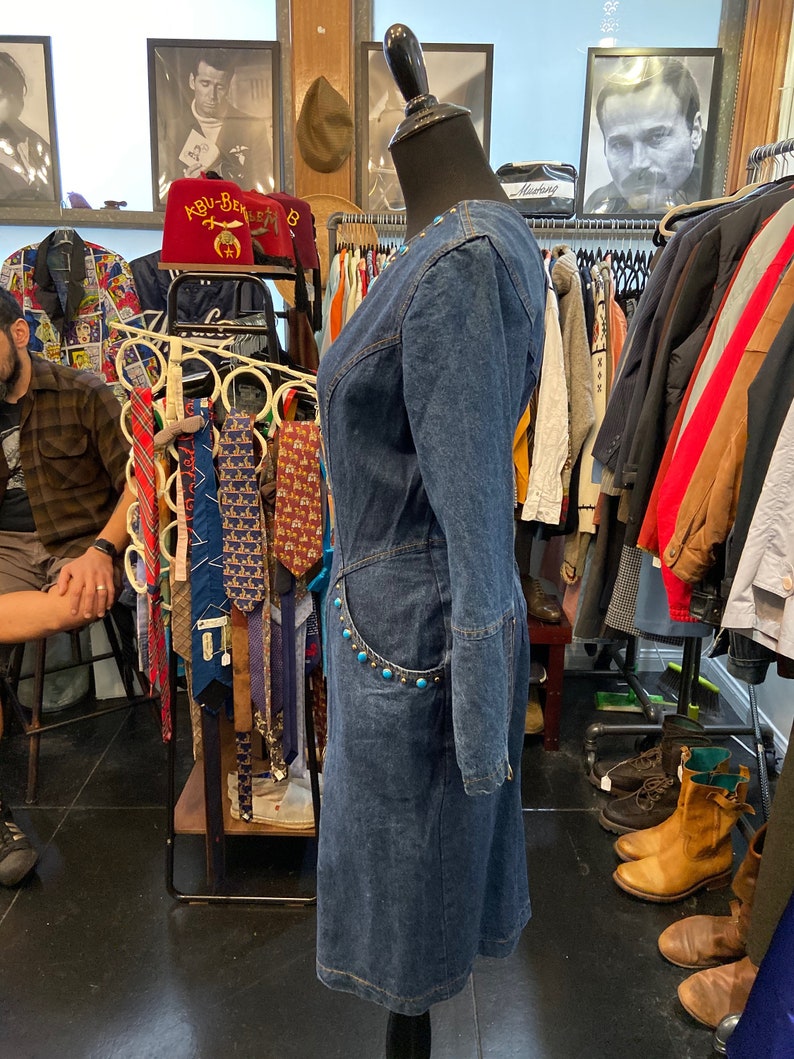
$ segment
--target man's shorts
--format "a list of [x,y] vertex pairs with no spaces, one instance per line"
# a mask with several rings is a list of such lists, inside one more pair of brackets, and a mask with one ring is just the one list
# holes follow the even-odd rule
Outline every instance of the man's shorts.
[[61,569],[71,560],[67,557],[57,557],[50,553],[41,543],[37,533],[1,531],[0,536],[0,594],[18,591],[32,590],[36,591],[49,589],[56,583]]

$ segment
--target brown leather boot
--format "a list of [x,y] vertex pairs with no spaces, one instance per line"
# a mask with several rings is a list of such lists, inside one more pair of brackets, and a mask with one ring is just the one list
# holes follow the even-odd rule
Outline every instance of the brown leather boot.
[[669,962],[684,968],[705,968],[740,959],[746,954],[746,940],[767,825],[765,824],[753,835],[745,856],[732,882],[732,888],[738,899],[730,902],[731,916],[690,916],[669,926],[659,937],[658,946],[661,953]]
[[596,761],[587,777],[593,785],[610,794],[630,794],[639,789],[646,780],[676,774],[679,765],[682,747],[711,746],[711,741],[700,723],[678,714],[666,714],[662,723],[660,744],[638,755],[611,765],[607,762]]
[[742,765],[738,774],[707,773],[693,775],[685,790],[682,804],[676,812],[681,815],[678,832],[659,853],[636,861],[620,864],[612,876],[620,888],[638,898],[659,903],[668,903],[682,899],[704,887],[712,889],[727,885],[731,879],[732,857],[731,830],[743,813],[755,813],[745,801],[750,771]]
[[681,1004],[690,1015],[701,1023],[713,1029],[717,1027],[724,1017],[730,1014],[739,1014],[743,1011],[757,974],[757,969],[746,956],[739,961],[700,971],[686,979],[678,987],[678,994]]
[[678,811],[684,802],[684,790],[694,774],[716,772],[727,773],[731,755],[728,750],[718,747],[699,747],[692,749],[684,746],[681,750],[681,782],[674,812],[648,828],[634,828],[632,833],[625,833],[616,842],[614,848],[622,861],[633,861],[659,853],[677,833],[680,825],[680,818]]

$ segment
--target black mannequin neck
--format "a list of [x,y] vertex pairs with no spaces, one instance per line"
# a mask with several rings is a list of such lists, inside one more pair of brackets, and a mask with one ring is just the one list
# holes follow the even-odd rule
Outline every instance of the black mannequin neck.
[[509,203],[508,198],[490,167],[474,127],[468,115],[462,114],[430,125],[394,144],[390,149],[406,205],[406,237],[410,238],[455,203],[467,199],[482,199]]

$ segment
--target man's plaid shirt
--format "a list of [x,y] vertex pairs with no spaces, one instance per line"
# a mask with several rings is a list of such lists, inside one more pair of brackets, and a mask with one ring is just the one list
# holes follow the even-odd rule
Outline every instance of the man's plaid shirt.
[[[37,532],[43,545],[56,555],[72,557],[80,555],[103,528],[117,504],[124,486],[129,447],[120,428],[121,407],[110,386],[94,373],[64,366],[31,354],[32,376],[29,390],[20,401],[20,456],[25,482]],[[9,474],[8,467],[0,447],[0,504],[4,494]]]

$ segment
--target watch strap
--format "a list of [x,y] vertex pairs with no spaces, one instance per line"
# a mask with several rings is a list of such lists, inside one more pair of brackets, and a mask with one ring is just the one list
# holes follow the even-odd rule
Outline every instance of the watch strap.
[[108,540],[103,538],[98,538],[92,543],[92,547],[104,553],[114,560],[118,558],[118,552],[114,544]]

